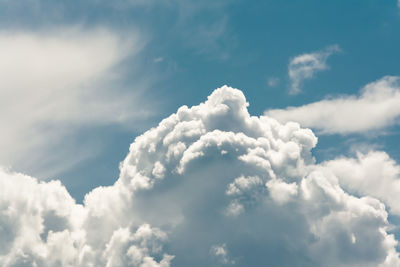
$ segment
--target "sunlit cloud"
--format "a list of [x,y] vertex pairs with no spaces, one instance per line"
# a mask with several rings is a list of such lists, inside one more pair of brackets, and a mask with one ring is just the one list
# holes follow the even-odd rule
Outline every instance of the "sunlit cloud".
[[366,85],[360,92],[359,95],[341,95],[337,97],[333,97],[312,103],[297,107],[288,107],[284,109],[276,109],[268,110],[264,113],[282,122],[294,121],[299,122],[302,126],[312,128],[323,134],[349,134],[353,133],[368,134],[374,131],[379,131],[399,123],[400,111],[400,77],[394,76],[386,76],[381,79]]
[[340,51],[339,45],[332,45],[322,50],[310,53],[301,54],[291,59],[289,63],[288,70],[288,74],[290,79],[291,85],[289,92],[291,94],[297,94],[301,92],[302,86],[305,81],[313,78],[316,73],[328,69],[327,60],[332,54]]

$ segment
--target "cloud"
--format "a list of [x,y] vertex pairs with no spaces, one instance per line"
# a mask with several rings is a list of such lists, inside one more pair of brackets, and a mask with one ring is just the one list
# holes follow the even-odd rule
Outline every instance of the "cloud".
[[162,57],[158,57],[154,59],[153,62],[155,63],[159,63],[164,61],[164,58]]
[[399,197],[400,187],[400,166],[384,152],[370,152],[365,154],[358,153],[357,158],[346,158],[342,157],[337,159],[325,162],[322,165],[322,170],[334,173],[339,179],[341,186],[351,193],[355,194],[375,197],[382,200],[389,208],[392,214],[400,215],[400,201]]
[[[132,58],[144,47],[144,39],[137,33],[133,32],[129,34],[114,32],[105,28],[86,29],[77,26],[73,27],[60,27],[36,32],[28,31],[0,31],[0,74],[1,78],[0,83],[0,104],[2,108],[0,119],[6,125],[0,135],[0,162],[4,165],[11,165],[21,169],[36,169],[43,162],[48,161],[48,154],[43,151],[56,148],[61,156],[69,153],[65,147],[57,147],[61,139],[76,133],[76,128],[112,124],[124,125],[128,122],[144,120],[149,114],[140,93],[147,87],[139,80],[134,90],[125,90],[120,84],[121,75],[116,73],[117,68],[122,74],[121,63],[127,58]],[[81,152],[72,157],[79,161],[90,153]],[[67,163],[65,155],[62,165],[65,168],[74,161]],[[35,153],[35,158],[31,157],[30,153]],[[43,153],[47,160],[41,157]]]
[[270,77],[267,82],[269,87],[274,87],[278,85],[280,81],[280,79],[276,77]]
[[301,92],[301,88],[304,81],[312,78],[318,72],[325,70],[329,68],[326,62],[329,56],[333,55],[332,54],[340,51],[339,45],[332,45],[322,50],[311,53],[302,54],[291,59],[289,63],[288,69],[288,73],[291,83],[290,94],[297,94]]
[[[229,17],[226,15],[221,16],[219,15],[214,19],[210,21],[205,21],[199,25],[194,22],[192,18],[185,14],[181,16],[181,20],[177,25],[182,33],[182,37],[186,45],[191,48],[195,54],[207,56],[209,58],[215,58],[221,60],[225,60],[229,58],[233,47],[236,45],[236,40],[234,34],[229,29]],[[189,9],[188,12],[194,15],[201,14],[205,11],[220,14],[221,7],[212,7],[212,5],[205,7],[201,3],[200,5],[191,3],[187,5],[182,5],[182,9]]]
[[394,76],[386,76],[381,79],[366,85],[360,92],[359,96],[349,95],[340,96],[335,98],[327,99],[298,107],[290,107],[283,109],[268,110],[264,113],[282,122],[293,121],[299,122],[303,127],[310,127],[317,130],[322,134],[339,134],[366,133],[372,131],[380,130],[398,123],[400,114],[400,108],[398,104],[400,101],[400,77]]
[[223,244],[221,245],[213,245],[210,250],[210,253],[216,258],[219,263],[224,264],[235,264],[235,261],[229,259],[228,252],[226,245],[227,244]]
[[[164,41],[163,48],[174,47],[181,51],[209,56],[213,58],[226,58],[229,54],[227,43],[231,44],[228,17],[220,15],[227,3],[172,0],[164,1],[144,0],[118,1],[89,0],[81,4],[80,8],[71,2],[55,3],[47,1],[0,1],[4,15],[0,18],[5,26],[0,32],[1,57],[0,68],[0,104],[2,108],[0,118],[6,126],[0,134],[0,164],[43,178],[62,176],[71,171],[71,167],[95,156],[106,145],[103,138],[106,132],[120,133],[127,130],[142,131],[154,123],[152,119],[164,101],[154,97],[154,85],[179,67],[176,62],[171,62],[162,54],[147,54],[148,42],[160,43],[158,30],[166,26],[175,37]],[[149,15],[161,6],[173,15],[166,25],[148,23]],[[96,19],[87,16],[87,9],[98,15],[110,10],[127,17],[128,21],[101,16]],[[145,63],[153,58],[155,63],[164,63],[160,66]],[[81,22],[81,26],[71,26],[71,20]],[[165,67],[169,70],[160,74],[158,70]],[[129,16],[133,12],[139,12],[142,16]],[[104,131],[105,124],[114,126]],[[95,136],[85,137],[97,132]],[[50,153],[56,149],[59,153]]]
[[[389,232],[388,213],[377,192],[361,189],[362,195],[354,194],[346,188],[357,187],[356,183],[343,184],[349,172],[337,172],[335,166],[329,163],[316,164],[310,150],[318,143],[312,131],[292,122],[282,124],[269,117],[249,116],[246,99],[241,91],[225,86],[214,91],[205,102],[190,108],[184,105],[175,113],[161,121],[158,126],[137,137],[130,147],[128,155],[120,165],[120,176],[113,186],[95,188],[85,196],[83,205],[76,204],[60,182],[38,182],[34,178],[1,170],[0,175],[0,230],[3,237],[0,241],[0,266],[27,264],[41,266],[145,266],[212,266],[216,260],[241,266],[254,266],[263,261],[276,266],[400,266],[396,237]],[[358,159],[346,159],[362,170],[370,165]],[[391,171],[381,171],[377,175],[387,176]],[[398,166],[389,159],[389,167]],[[361,172],[356,178],[365,176]],[[239,212],[228,212],[236,208]],[[393,178],[385,177],[388,182]]]
[[[0,175],[1,192],[0,201],[1,212],[0,219],[0,231],[2,238],[0,242],[0,262],[2,266],[132,266],[168,266],[172,256],[161,254],[161,259],[158,263],[152,255],[158,255],[162,249],[161,244],[167,237],[165,233],[156,228],[152,228],[148,225],[144,224],[136,228],[117,228],[113,230],[106,243],[97,244],[91,240],[87,240],[85,225],[85,220],[91,210],[76,203],[59,181],[39,182],[34,178],[25,175],[13,173],[2,169]],[[101,231],[96,234],[101,236]]]

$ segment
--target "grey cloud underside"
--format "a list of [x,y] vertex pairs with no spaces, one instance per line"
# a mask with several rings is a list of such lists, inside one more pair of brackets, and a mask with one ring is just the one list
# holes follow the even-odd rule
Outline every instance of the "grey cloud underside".
[[[283,125],[268,116],[254,117],[248,113],[246,99],[241,91],[225,86],[214,91],[203,104],[189,108],[185,106],[136,139],[131,145],[128,155],[120,165],[120,176],[113,186],[99,187],[86,195],[83,205],[76,204],[59,181],[39,182],[34,178],[4,170],[0,171],[0,231],[2,238],[0,242],[0,266],[38,265],[43,266],[217,266],[225,265],[244,266],[272,265],[277,266],[400,266],[394,235],[389,233],[388,213],[383,203],[388,203],[390,210],[397,211],[391,198],[385,198],[365,184],[374,183],[379,175],[384,176],[392,169],[398,170],[397,164],[386,157],[379,158],[376,167],[388,170],[364,177],[363,157],[316,164],[310,150],[316,146],[317,140],[311,130],[300,128],[299,124],[291,122]],[[360,169],[359,176],[351,176],[347,170],[353,165]],[[397,175],[386,178],[388,184],[397,181]],[[345,169],[340,169],[339,164],[347,164]]]

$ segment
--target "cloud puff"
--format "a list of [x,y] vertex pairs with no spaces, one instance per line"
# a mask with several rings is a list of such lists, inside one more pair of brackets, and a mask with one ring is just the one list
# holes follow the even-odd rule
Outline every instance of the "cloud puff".
[[[88,231],[86,221],[90,216],[94,216],[90,208],[75,203],[66,190],[59,181],[45,182],[39,182],[34,178],[21,174],[11,173],[2,169],[0,173],[0,233],[2,237],[0,244],[0,262],[2,266],[137,266],[168,266],[172,256],[163,255],[159,263],[150,255],[158,255],[162,250],[161,244],[168,237],[162,231],[144,224],[135,229],[126,227],[113,229],[112,233],[104,243],[97,243],[95,239],[89,240]],[[101,231],[96,234],[101,237]]]
[[265,114],[274,118],[281,122],[295,121],[300,123],[303,127],[310,127],[317,130],[322,134],[339,134],[362,133],[381,129],[398,123],[400,114],[400,77],[394,76],[385,76],[379,80],[366,85],[361,91],[359,96],[350,95],[327,99],[298,107],[290,107],[283,109],[267,110]]
[[[310,129],[301,129],[299,124],[291,122],[283,125],[271,118],[250,116],[247,109],[248,104],[241,91],[225,86],[214,91],[205,102],[191,108],[184,106],[159,124],[135,139],[126,158],[120,165],[120,176],[113,186],[96,188],[85,196],[83,205],[76,204],[59,182],[39,183],[34,178],[1,171],[0,226],[6,237],[1,240],[0,265],[5,266],[30,263],[41,266],[149,266],[213,266],[216,261],[242,266],[255,266],[263,262],[278,266],[400,266],[394,235],[389,233],[388,214],[383,203],[374,197],[381,198],[381,194],[363,189],[361,197],[355,195],[342,184],[348,174],[337,172],[333,164],[315,164],[311,151],[318,141]],[[362,170],[366,165],[349,160],[350,164],[355,164]],[[385,170],[377,175],[387,175]]]
[[302,54],[291,59],[289,63],[288,69],[288,73],[291,83],[290,94],[297,94],[301,92],[301,88],[304,81],[312,78],[315,73],[328,69],[326,62],[329,56],[336,52],[340,51],[339,45],[332,45],[322,50],[310,53]]
[[356,158],[344,158],[344,157],[329,161],[323,163],[321,167],[323,170],[334,173],[339,179],[341,186],[353,194],[369,196],[375,197],[382,200],[389,208],[392,214],[400,215],[400,166],[384,152],[370,152],[366,154],[359,153]]
[[235,261],[229,259],[228,252],[226,245],[227,244],[224,244],[220,245],[213,245],[210,250],[210,252],[216,259],[220,264],[235,264]]

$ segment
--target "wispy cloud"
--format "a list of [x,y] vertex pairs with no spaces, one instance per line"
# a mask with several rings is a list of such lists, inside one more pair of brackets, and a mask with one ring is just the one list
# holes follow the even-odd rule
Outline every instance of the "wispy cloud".
[[[34,167],[36,169],[51,158],[45,151],[48,146],[54,147],[65,137],[72,134],[79,127],[91,127],[97,125],[117,124],[143,119],[150,113],[145,107],[145,101],[139,97],[142,89],[138,81],[135,90],[127,91],[117,87],[120,75],[115,72],[122,60],[138,53],[145,44],[138,33],[120,34],[103,28],[85,29],[78,27],[56,28],[58,29],[37,32],[17,31],[0,31],[0,77],[0,101],[1,109],[0,118],[4,125],[0,135],[0,163],[8,165],[17,165],[19,169]],[[71,161],[80,160],[78,155],[87,157],[87,153],[82,152],[70,157]],[[61,161],[64,168],[69,168],[67,157]],[[65,155],[66,151],[61,150],[57,155]],[[72,149],[70,145],[63,147],[67,150]],[[36,157],[30,157],[33,152]]]
[[399,122],[400,114],[400,77],[394,76],[386,76],[379,80],[365,86],[361,91],[359,96],[350,95],[327,99],[298,107],[290,107],[283,109],[268,110],[264,113],[282,122],[294,121],[299,122],[302,126],[312,128],[317,130],[322,134],[338,134],[361,133],[369,133],[370,131],[383,129]]
[[280,81],[280,79],[276,77],[269,77],[267,81],[268,86],[270,87],[274,87],[278,85]]
[[[187,18],[185,19],[189,21],[182,22],[182,25],[178,25],[181,29],[186,45],[192,48],[196,54],[204,55],[208,57],[216,59],[225,60],[230,57],[230,52],[232,48],[235,44],[235,38],[229,30],[229,20],[228,16],[222,16],[209,22],[194,26],[187,26],[194,22],[192,22]],[[200,13],[201,9],[195,11]]]
[[300,93],[304,81],[312,78],[318,72],[328,69],[326,62],[329,56],[335,53],[340,51],[339,45],[332,45],[322,50],[310,53],[302,54],[291,59],[289,63],[288,70],[288,74],[290,79],[291,85],[289,92],[291,94],[296,94]]
[[164,59],[163,57],[158,57],[153,60],[155,64],[156,63],[159,63],[165,60]]

